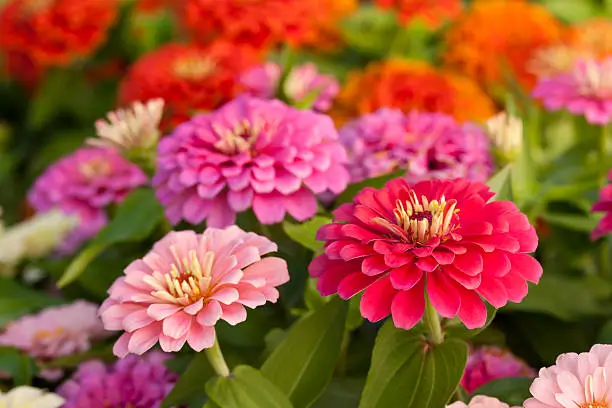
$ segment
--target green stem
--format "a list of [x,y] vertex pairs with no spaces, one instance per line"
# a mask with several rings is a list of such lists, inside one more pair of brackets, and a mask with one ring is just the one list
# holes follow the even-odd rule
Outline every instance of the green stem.
[[211,348],[205,350],[207,358],[217,375],[223,377],[227,377],[231,374],[228,366],[224,358],[217,339],[215,339],[215,342]]
[[599,145],[600,152],[600,158],[601,162],[600,164],[603,169],[601,179],[601,184],[605,186],[607,179],[607,175],[608,171],[606,167],[608,163],[608,126],[604,125],[601,127],[600,142],[600,147]]
[[468,400],[468,398],[465,391],[461,385],[459,385],[455,391],[454,396],[455,401],[467,402]]
[[424,322],[428,330],[429,336],[431,341],[434,345],[441,344],[444,340],[444,334],[442,330],[440,319],[438,314],[429,300],[427,298],[424,317]]

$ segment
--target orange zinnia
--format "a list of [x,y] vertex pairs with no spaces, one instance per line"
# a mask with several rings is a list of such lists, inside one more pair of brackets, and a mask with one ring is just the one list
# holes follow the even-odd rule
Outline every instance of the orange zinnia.
[[452,73],[438,70],[424,62],[394,59],[391,60],[371,63],[364,71],[351,72],[344,87],[336,101],[337,105],[331,114],[339,125],[347,120],[376,110],[384,107],[400,109],[405,112],[416,110],[450,114],[460,121],[469,120],[485,120],[494,114],[494,107],[492,102],[476,83],[469,79]]
[[399,12],[402,22],[409,23],[416,19],[420,19],[432,29],[439,27],[446,20],[450,20],[456,18],[460,13],[463,7],[461,0],[376,0],[376,4],[381,7],[388,8],[394,8]]
[[446,64],[469,76],[482,82],[488,87],[504,86],[507,82],[506,69],[526,88],[531,88],[535,83],[535,76],[527,69],[527,63],[538,49],[559,42],[563,34],[563,27],[544,7],[519,0],[481,0],[474,3],[471,9],[458,19],[456,23],[449,31],[446,36],[447,51],[444,57]]
[[117,16],[119,5],[117,0],[9,0],[0,11],[0,47],[9,52],[20,52],[31,58],[38,65],[66,65],[78,58],[89,56],[106,38],[107,32]]
[[612,22],[610,19],[598,18],[583,22],[571,28],[571,39],[569,42],[570,47],[586,52],[592,55],[596,58],[601,59],[608,57],[612,54]]
[[164,124],[177,124],[187,119],[195,112],[211,110],[235,97],[239,91],[238,75],[261,60],[261,56],[249,47],[238,47],[225,43],[217,42],[208,47],[186,44],[170,43],[141,57],[130,69],[120,85],[119,96],[120,102],[124,104],[135,101],[144,101],[156,98],[163,98],[166,104]]
[[355,11],[358,7],[358,0],[309,0],[311,3],[316,4],[316,8],[319,9],[319,13],[313,21],[314,27],[310,37],[304,38],[303,45],[310,48],[325,52],[333,51],[339,48],[344,44],[340,30],[340,21]]

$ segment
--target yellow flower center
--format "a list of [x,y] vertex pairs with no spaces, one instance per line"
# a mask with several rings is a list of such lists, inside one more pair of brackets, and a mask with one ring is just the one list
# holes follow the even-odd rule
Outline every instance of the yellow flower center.
[[58,337],[64,334],[65,332],[63,328],[61,327],[57,327],[52,330],[40,330],[36,332],[34,336],[35,340],[45,340],[54,337]]
[[222,128],[214,123],[212,127],[219,139],[215,144],[215,147],[220,151],[226,154],[231,155],[249,151],[257,140],[263,128],[262,123],[257,123],[253,124],[245,119],[243,121],[235,124],[233,129]]
[[99,176],[105,176],[111,173],[111,166],[109,162],[103,158],[97,158],[93,158],[84,163],[80,164],[79,169],[80,173],[85,177],[89,179]]
[[175,62],[174,67],[174,72],[178,77],[191,80],[200,80],[209,76],[216,70],[216,64],[212,59],[193,56],[180,59]]

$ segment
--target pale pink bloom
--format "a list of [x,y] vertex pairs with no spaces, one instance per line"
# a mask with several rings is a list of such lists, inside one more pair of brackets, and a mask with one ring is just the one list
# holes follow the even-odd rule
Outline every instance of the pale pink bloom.
[[588,122],[593,124],[604,125],[610,122],[612,118],[612,57],[600,62],[590,59],[577,60],[572,72],[541,78],[533,91],[533,96],[541,100],[546,108],[553,111],[565,108],[571,113],[585,116]]
[[215,340],[215,324],[221,319],[233,325],[246,320],[245,306],[253,308],[278,299],[279,293],[276,287],[288,281],[289,277],[286,262],[278,257],[261,257],[278,249],[277,245],[266,238],[253,233],[248,233],[235,226],[223,229],[209,228],[201,235],[191,231],[171,232],[154,245],[153,249],[141,259],[134,261],[126,268],[124,277],[118,278],[109,290],[109,297],[101,307],[100,312],[106,329],[126,331],[115,344],[114,353],[121,358],[129,353],[142,354],[159,342],[163,350],[169,352],[180,350],[186,341],[196,352],[212,347]]
[[[479,396],[472,398],[468,405],[463,402],[455,402],[447,406],[447,408],[510,408],[509,405],[500,401],[496,398],[485,396]],[[520,408],[518,407],[512,407],[515,408]]]
[[557,357],[556,364],[550,367],[541,369],[538,376],[531,385],[530,390],[533,397],[524,402],[524,408],[612,408],[612,345],[606,345],[596,344],[589,352],[579,353],[566,353]]

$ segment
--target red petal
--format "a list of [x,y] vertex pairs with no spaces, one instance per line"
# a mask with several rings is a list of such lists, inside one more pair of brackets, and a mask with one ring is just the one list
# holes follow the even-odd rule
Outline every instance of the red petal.
[[431,257],[427,257],[429,258],[423,258],[416,260],[416,264],[419,268],[425,272],[433,272],[438,267],[438,263]]
[[362,258],[373,254],[374,252],[371,246],[363,244],[357,243],[352,243],[350,244],[346,244],[339,252],[341,258],[348,261],[354,259],[358,258]]
[[479,294],[485,299],[492,305],[497,308],[501,308],[507,304],[508,296],[505,288],[501,282],[498,278],[487,278],[483,277],[481,284],[476,291]]
[[342,233],[348,237],[354,238],[361,241],[365,243],[370,241],[376,239],[380,238],[380,235],[354,224],[346,224],[342,225],[338,224],[336,225],[341,225]]
[[519,251],[521,252],[530,253],[535,251],[538,245],[538,237],[536,232],[534,228],[531,228],[527,230],[518,231],[514,231],[511,233],[514,238],[518,240],[520,247]]
[[441,316],[449,318],[454,317],[458,311],[461,303],[461,299],[451,280],[450,280],[441,272],[437,272],[428,274],[427,287],[428,296],[433,306]]
[[414,257],[410,254],[407,253],[405,254],[388,253],[384,255],[384,260],[386,264],[390,267],[395,268],[401,267],[408,264],[413,262]]
[[385,262],[385,256],[381,255],[375,255],[364,259],[361,268],[363,274],[370,276],[378,275],[390,269],[388,265]]
[[375,282],[366,289],[361,299],[360,308],[362,316],[372,322],[376,322],[388,316],[391,312],[391,304],[394,297],[397,292],[391,285],[389,277],[387,276]]
[[380,277],[376,276],[367,276],[360,272],[356,272],[351,274],[350,274],[343,279],[338,287],[338,293],[340,297],[344,299],[348,299],[360,292],[369,286],[376,281]]
[[402,290],[409,290],[417,284],[421,279],[423,275],[423,271],[414,264],[409,264],[398,268],[392,269],[390,275],[391,282],[393,286],[397,289]]
[[473,238],[471,241],[478,245],[486,252],[492,252],[495,250],[503,250],[508,252],[515,253],[520,250],[520,245],[518,240],[508,234],[496,234],[498,235],[485,236],[481,236],[477,238]]
[[455,258],[455,254],[451,251],[440,248],[441,249],[436,249],[432,254],[433,258],[441,265],[447,265],[451,264],[454,260]]
[[480,253],[472,249],[464,254],[456,257],[452,265],[467,275],[474,276],[481,273],[483,270],[483,259]]
[[477,274],[474,276],[470,276],[451,266],[444,267],[444,272],[451,278],[466,289],[472,290],[478,288],[481,282],[481,274]]
[[463,322],[468,329],[474,329],[482,327],[485,325],[487,317],[487,311],[483,301],[474,291],[465,290],[460,292],[461,298],[461,304],[458,315],[460,320]]
[[316,240],[321,241],[336,240],[344,238],[344,236],[342,233],[342,228],[346,225],[342,224],[331,223],[333,224],[328,224],[321,226],[318,230],[316,234]]
[[484,273],[491,276],[500,277],[505,276],[509,272],[511,268],[511,264],[505,252],[499,251],[495,251],[490,253],[483,253],[483,267]]
[[530,255],[524,254],[507,254],[508,257],[512,266],[512,270],[517,272],[526,280],[534,283],[538,283],[541,277],[543,272],[542,267],[538,261]]
[[516,303],[520,302],[524,299],[528,292],[528,286],[525,280],[517,273],[509,273],[501,279],[504,286],[508,295],[509,300]]
[[408,330],[415,326],[421,319],[424,313],[425,306],[424,289],[424,281],[420,283],[408,291],[401,291],[397,293],[392,301],[391,310],[393,321],[396,327]]

